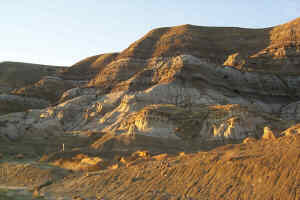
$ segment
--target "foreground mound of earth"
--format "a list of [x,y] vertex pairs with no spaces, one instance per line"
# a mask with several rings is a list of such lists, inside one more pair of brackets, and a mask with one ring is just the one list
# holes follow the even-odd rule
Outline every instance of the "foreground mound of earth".
[[164,157],[161,159],[149,159],[149,161],[141,162],[133,166],[93,173],[88,173],[77,177],[69,176],[63,181],[57,183],[47,188],[50,191],[67,194],[73,192],[75,188],[79,188],[79,194],[90,196],[96,195],[109,199],[300,199],[300,187],[299,189],[300,177],[299,169],[300,163],[300,136],[294,137],[283,138],[276,141],[261,141],[251,144],[229,145],[214,150],[209,152],[201,152],[189,155],[185,155],[170,157]]
[[[242,144],[230,144],[206,151],[174,153],[165,148],[165,153],[153,153],[146,151],[137,151],[131,154],[127,152],[111,154],[98,152],[86,148],[89,144],[88,140],[81,138],[81,147],[78,138],[74,137],[64,141],[68,149],[63,152],[55,150],[59,142],[63,142],[63,138],[51,138],[53,142],[39,141],[40,146],[36,148],[33,142],[18,142],[8,145],[2,142],[1,147],[6,148],[13,147],[4,155],[0,164],[1,170],[10,169],[0,177],[0,185],[27,187],[39,195],[47,199],[57,199],[61,197],[65,199],[71,199],[77,196],[88,200],[103,199],[111,200],[124,199],[235,199],[300,199],[300,167],[300,138],[298,126],[293,128],[293,134],[275,139],[252,140],[248,139]],[[47,152],[39,162],[35,156],[40,157],[41,150],[47,148]],[[23,152],[23,157],[11,160],[21,151]],[[57,167],[58,160],[62,163],[61,168]]]

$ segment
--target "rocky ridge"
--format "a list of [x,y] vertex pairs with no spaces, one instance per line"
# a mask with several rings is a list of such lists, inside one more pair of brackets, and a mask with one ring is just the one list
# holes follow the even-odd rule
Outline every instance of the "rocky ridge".
[[[133,135],[138,134],[161,138],[190,139],[202,141],[211,140],[224,140],[228,139],[239,140],[250,136],[260,138],[263,133],[263,127],[268,125],[279,131],[283,131],[291,124],[298,120],[298,104],[300,93],[299,87],[300,83],[297,69],[298,42],[299,18],[289,23],[268,29],[252,29],[201,27],[189,25],[167,28],[155,29],[120,53],[98,55],[86,59],[57,73],[56,78],[46,77],[33,85],[14,90],[14,94],[48,100],[59,104],[40,110],[28,110],[25,120],[35,122],[30,124],[23,123],[24,118],[14,117],[14,123],[21,134],[26,134],[28,127],[42,127],[43,131],[46,123],[55,124],[57,130],[71,131],[95,131],[112,132],[117,135]],[[13,114],[1,116],[1,120],[7,123]],[[265,61],[254,65],[250,64],[254,58]],[[273,52],[286,50],[289,45],[295,45],[284,54]],[[240,62],[236,61],[241,53],[246,60]],[[79,74],[83,74],[79,85],[79,79],[72,81]],[[1,132],[9,133],[7,127],[3,126]],[[258,53],[267,49],[269,53],[265,54]],[[88,80],[86,87],[82,85]],[[262,66],[263,71],[258,67]]]

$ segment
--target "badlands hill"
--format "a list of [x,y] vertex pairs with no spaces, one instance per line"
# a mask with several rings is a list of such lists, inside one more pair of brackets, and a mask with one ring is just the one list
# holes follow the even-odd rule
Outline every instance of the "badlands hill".
[[[85,59],[70,67],[52,71],[50,74],[43,74],[28,84],[8,84],[8,79],[1,78],[11,89],[0,97],[12,105],[16,105],[16,100],[21,98],[21,102],[30,102],[24,107],[8,106],[0,107],[0,135],[5,143],[2,150],[5,158],[9,160],[17,151],[23,151],[23,156],[32,159],[42,156],[41,162],[73,171],[61,171],[47,176],[52,182],[38,191],[42,194],[69,195],[76,194],[91,197],[98,195],[106,196],[110,199],[120,199],[121,194],[127,199],[299,199],[300,168],[299,157],[300,85],[300,18],[285,24],[263,29],[253,29],[222,27],[207,27],[188,25],[154,29],[121,52],[97,55]],[[13,185],[17,182],[27,185],[43,184],[38,181],[32,181],[28,174],[24,174],[23,179],[15,174],[10,174],[11,179],[4,183]],[[49,174],[37,164],[28,168],[31,173],[38,171]],[[18,145],[15,149],[5,149],[5,144]],[[62,152],[57,149],[64,143],[66,149]],[[8,163],[4,163],[17,168],[21,166]],[[85,171],[95,171],[91,176]],[[261,183],[267,183],[264,189]],[[41,180],[47,181],[46,175]]]
[[[23,111],[33,108],[43,108],[49,105],[51,100],[63,93],[59,93],[59,86],[69,90],[70,87],[62,86],[62,83],[58,83],[58,81],[54,81],[59,73],[64,67],[60,66],[53,66],[16,62],[0,62],[0,114],[4,114],[12,112]],[[52,86],[52,89],[48,88]],[[57,95],[54,93],[58,93]],[[64,92],[65,90],[61,91]]]
[[56,66],[41,65],[28,63],[14,62],[1,62],[0,65],[0,84],[1,89],[0,92],[8,92],[10,88],[11,89],[22,87],[33,84],[39,81],[44,76],[55,76],[62,67]]

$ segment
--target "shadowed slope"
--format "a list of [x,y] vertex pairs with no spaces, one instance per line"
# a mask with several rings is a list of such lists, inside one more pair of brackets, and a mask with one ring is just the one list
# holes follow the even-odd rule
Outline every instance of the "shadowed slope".
[[0,87],[14,88],[23,87],[34,83],[38,81],[44,76],[53,76],[57,74],[57,73],[63,68],[58,66],[53,66],[34,64],[29,63],[13,62],[3,62],[1,63],[0,64]]
[[66,79],[81,80],[85,80],[93,78],[93,77],[115,58],[118,54],[119,53],[108,53],[106,54],[102,54],[89,57],[84,59],[73,65],[69,68],[65,69],[61,74],[62,77]]
[[[45,107],[49,105],[49,100],[54,100],[50,95],[46,96],[49,92],[49,81],[47,82],[40,81],[41,79],[46,80],[51,79],[55,79],[60,72],[64,67],[44,65],[16,62],[1,62],[0,67],[0,115],[5,114],[12,112],[21,112],[25,111],[29,109],[40,109]],[[43,87],[33,92],[30,88],[33,88],[38,85],[42,85],[39,83],[42,83]],[[59,93],[56,88],[52,86],[51,93]],[[64,83],[60,84],[64,86]],[[31,92],[27,90],[28,88]]]

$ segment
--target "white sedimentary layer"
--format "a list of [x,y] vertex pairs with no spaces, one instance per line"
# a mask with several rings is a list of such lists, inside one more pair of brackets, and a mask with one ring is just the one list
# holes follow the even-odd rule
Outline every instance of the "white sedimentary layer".
[[[286,105],[279,100],[275,101],[260,99],[259,95],[273,96],[288,96],[289,92],[293,90],[295,94],[299,94],[300,77],[284,77],[279,78],[275,75],[241,72],[232,68],[217,66],[206,61],[189,55],[183,55],[172,58],[156,58],[146,62],[151,64],[148,68],[152,70],[158,70],[162,67],[177,69],[173,72],[169,70],[170,76],[182,77],[187,83],[176,79],[169,81],[156,80],[157,84],[143,90],[133,92],[125,90],[102,95],[100,88],[74,88],[67,91],[63,94],[58,105],[40,110],[31,110],[27,112],[7,114],[0,117],[0,134],[13,139],[19,136],[33,132],[37,134],[59,134],[65,131],[83,131],[87,130],[109,132],[132,135],[137,134],[145,135],[154,137],[179,139],[182,137],[175,132],[179,122],[170,116],[165,116],[158,113],[143,116],[139,114],[146,106],[170,104],[183,109],[188,113],[192,113],[202,106],[206,107],[214,105],[238,104],[247,108],[250,112],[239,109],[231,111],[226,111],[224,116],[214,118],[209,115],[205,118],[194,119],[195,123],[193,133],[200,141],[211,140],[241,139],[251,136],[260,136],[263,132],[263,127],[267,121],[260,113],[276,113],[282,112],[281,116],[285,119],[299,118],[300,109],[299,102]],[[127,60],[118,60],[115,64],[127,64]],[[196,72],[189,72],[193,67],[197,68]],[[136,63],[146,63],[142,59]],[[156,75],[153,79],[159,79],[160,75]]]

